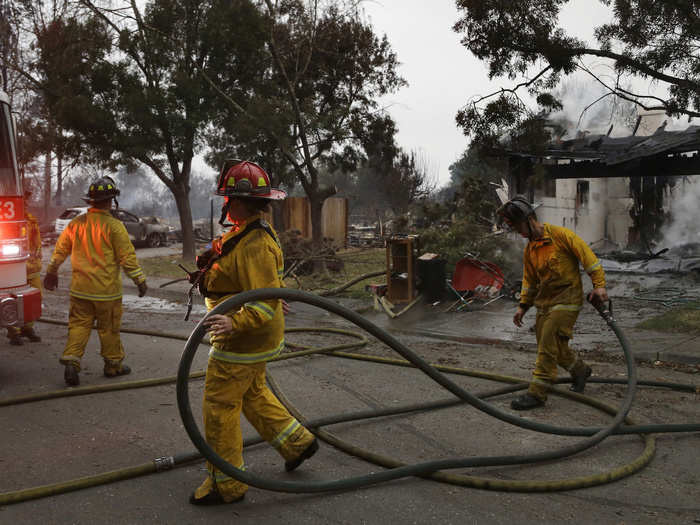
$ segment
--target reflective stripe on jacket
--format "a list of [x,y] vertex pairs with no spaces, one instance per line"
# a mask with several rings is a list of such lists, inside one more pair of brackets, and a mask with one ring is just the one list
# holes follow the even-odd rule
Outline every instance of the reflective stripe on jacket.
[[579,263],[589,275],[595,288],[605,287],[605,276],[600,261],[584,241],[572,231],[566,228],[545,223],[543,237],[529,242],[525,248],[523,259],[523,280],[520,302],[542,308],[570,310],[579,310],[583,302],[583,290],[579,267]]
[[[274,240],[264,229],[254,229],[245,235],[232,251],[217,260],[205,276],[206,289],[214,295],[204,298],[209,311],[225,299],[234,295],[231,291],[241,292],[255,289],[284,287],[280,277],[284,266],[282,252],[276,234]],[[211,336],[212,349],[209,356],[222,361],[236,363],[253,363],[267,361],[279,354],[284,349],[284,317],[279,299],[247,303],[237,311],[227,313],[233,320],[233,334]],[[222,245],[229,239],[240,234],[249,223],[261,218],[260,213],[248,218],[234,230],[227,232],[213,243],[213,250],[220,254]]]
[[79,216],[72,220],[58,238],[55,249],[47,269],[47,273],[57,273],[59,267],[67,257],[71,256],[72,276],[70,290],[70,295],[82,299],[98,301],[116,300],[122,297],[122,285],[120,273],[120,266],[136,285],[146,280],[142,270],[138,263],[133,245],[123,224],[106,210],[90,208],[87,213]]
[[29,258],[26,265],[27,276],[30,278],[39,274],[42,266],[42,253],[40,229],[37,219],[30,213],[26,211],[28,248],[29,254]]

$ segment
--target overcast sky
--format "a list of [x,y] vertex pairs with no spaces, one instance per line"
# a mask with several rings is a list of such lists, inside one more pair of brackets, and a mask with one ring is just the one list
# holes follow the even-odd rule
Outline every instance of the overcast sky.
[[[492,93],[502,85],[511,87],[512,81],[489,82],[486,67],[469,53],[459,42],[461,36],[452,31],[452,27],[459,17],[454,0],[368,0],[362,4],[378,34],[386,34],[401,63],[400,73],[410,84],[385,100],[388,110],[399,126],[397,141],[405,150],[419,150],[429,159],[441,185],[449,181],[448,167],[462,155],[469,141],[455,125],[455,116],[458,110],[473,96]],[[608,19],[610,11],[595,0],[574,0],[562,13],[562,22],[570,33],[592,43],[592,28]]]

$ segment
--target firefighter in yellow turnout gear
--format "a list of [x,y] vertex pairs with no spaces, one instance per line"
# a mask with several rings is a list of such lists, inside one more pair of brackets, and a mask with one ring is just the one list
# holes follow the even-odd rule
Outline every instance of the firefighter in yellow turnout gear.
[[133,245],[123,224],[111,215],[112,200],[120,193],[111,177],[103,177],[91,183],[85,200],[92,205],[88,212],[73,219],[59,236],[44,279],[44,288],[54,290],[58,284],[58,269],[67,257],[71,257],[72,273],[70,296],[68,339],[60,362],[65,366],[64,379],[69,386],[79,385],[80,364],[94,321],[97,326],[106,377],[113,377],[130,373],[130,368],[123,363],[125,355],[120,336],[122,309],[122,286],[120,272],[121,267],[138,287],[140,297],[144,296],[147,290],[146,279],[138,263]]
[[[281,299],[247,303],[238,310],[222,315],[213,315],[207,319],[211,345],[204,392],[203,413],[206,440],[215,451],[229,463],[241,469],[245,468],[242,454],[243,444],[240,423],[241,411],[263,438],[275,448],[285,461],[286,471],[295,469],[318,450],[318,442],[312,434],[290,415],[265,384],[266,362],[278,355],[284,349],[284,316]],[[261,212],[271,201],[286,197],[284,192],[271,188],[268,176],[262,168],[251,162],[234,162],[223,167],[216,194],[226,196],[221,223],[227,216],[235,226],[214,242],[211,251],[198,258],[198,265],[204,272],[202,291],[209,311],[230,295],[253,289],[282,287],[283,257],[276,234],[262,218]],[[190,497],[190,503],[197,505],[211,505],[241,501],[248,489],[247,485],[227,476],[208,463],[209,475]]]
[[517,410],[525,410],[541,406],[545,403],[549,388],[557,378],[557,365],[569,371],[572,377],[571,391],[583,392],[587,380],[593,370],[569,347],[569,340],[573,338],[573,328],[583,304],[583,291],[579,268],[579,263],[590,277],[594,287],[590,295],[592,301],[608,301],[604,272],[600,262],[585,242],[572,231],[564,227],[538,222],[534,209],[524,197],[517,196],[506,203],[497,212],[513,229],[529,240],[523,255],[523,280],[520,303],[513,320],[515,326],[522,326],[522,318],[532,305],[538,307],[535,327],[538,349],[533,377],[527,393],[512,401],[511,406]]
[[[26,210],[26,205],[33,191],[25,178],[24,185],[25,215],[27,223],[27,237],[29,256],[26,264],[27,280],[29,285],[41,291],[41,280],[40,275],[42,264],[42,252],[40,228],[36,217]],[[7,334],[10,344],[15,345],[23,345],[22,336],[33,342],[39,342],[42,340],[35,331],[33,322],[29,322],[20,327],[7,327]]]

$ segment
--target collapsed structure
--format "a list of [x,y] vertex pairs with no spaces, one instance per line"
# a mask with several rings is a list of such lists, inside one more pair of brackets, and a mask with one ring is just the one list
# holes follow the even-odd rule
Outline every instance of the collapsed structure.
[[607,135],[580,133],[573,139],[554,138],[541,152],[511,150],[507,152],[509,163],[509,185],[513,192],[526,195],[532,200],[541,204],[537,211],[540,219],[572,229],[598,252],[607,252],[630,248],[652,253],[654,239],[670,218],[674,202],[685,193],[692,180],[689,176],[700,175],[700,126],[691,126],[681,131],[665,131],[665,123],[650,136],[609,137],[611,128]]

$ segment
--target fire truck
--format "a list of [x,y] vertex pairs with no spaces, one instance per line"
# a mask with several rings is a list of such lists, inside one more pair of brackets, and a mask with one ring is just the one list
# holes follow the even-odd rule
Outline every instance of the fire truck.
[[4,92],[0,90],[0,327],[16,326],[21,327],[26,323],[38,319],[41,314],[41,296],[39,290],[28,285],[26,270],[26,262],[29,257],[29,252],[22,186],[17,164],[15,134],[9,98]]

